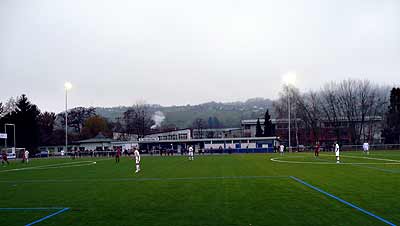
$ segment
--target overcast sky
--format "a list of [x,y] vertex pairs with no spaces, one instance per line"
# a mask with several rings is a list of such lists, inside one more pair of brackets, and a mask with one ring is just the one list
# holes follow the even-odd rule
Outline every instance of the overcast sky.
[[400,0],[295,0],[289,1],[279,0],[145,0],[130,1],[70,0],[0,0],[0,101],[25,93],[41,110],[60,111],[64,108],[64,82],[69,81],[74,85],[70,93],[70,106],[107,106],[130,105],[139,100],[165,105],[195,104],[210,101],[235,101],[255,97],[276,98],[281,86],[281,76],[289,71],[295,71],[298,77],[297,86],[302,90],[317,89],[327,81],[348,78],[367,78],[378,83],[389,85],[400,84]]

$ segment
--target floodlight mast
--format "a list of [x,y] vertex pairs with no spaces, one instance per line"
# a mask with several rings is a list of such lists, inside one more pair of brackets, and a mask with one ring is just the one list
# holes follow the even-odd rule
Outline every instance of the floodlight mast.
[[295,72],[289,72],[283,76],[283,81],[287,87],[288,91],[287,95],[288,97],[288,149],[290,152],[291,148],[291,109],[290,96],[291,92],[290,90],[290,86],[294,86],[296,81],[297,76]]
[[72,84],[70,82],[66,82],[64,83],[65,95],[65,153],[67,153],[68,149],[68,91],[72,89]]

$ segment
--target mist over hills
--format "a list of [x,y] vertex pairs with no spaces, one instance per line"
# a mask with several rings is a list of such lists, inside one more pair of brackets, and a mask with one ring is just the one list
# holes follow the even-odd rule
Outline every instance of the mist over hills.
[[[211,102],[195,105],[171,106],[165,106],[150,104],[151,111],[154,112],[160,111],[164,114],[165,119],[162,123],[162,125],[170,127],[184,128],[191,127],[194,120],[198,118],[203,119],[207,124],[207,120],[211,117],[217,118],[220,124],[220,127],[240,127],[241,120],[247,119],[264,118],[264,113],[268,108],[272,114],[272,100],[258,97],[249,99],[243,102],[239,101],[235,102]],[[130,106],[120,106],[118,107],[105,108],[103,107],[96,107],[97,114],[112,121],[116,121],[123,118],[123,114]]]

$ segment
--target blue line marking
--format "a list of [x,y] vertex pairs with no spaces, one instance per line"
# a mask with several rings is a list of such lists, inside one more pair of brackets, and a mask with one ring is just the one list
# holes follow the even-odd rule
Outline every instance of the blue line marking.
[[395,224],[389,221],[370,212],[359,207],[340,198],[322,190],[314,186],[309,184],[304,181],[293,176],[290,176],[292,179],[302,184],[319,192],[336,200],[353,208],[363,213],[373,217],[387,224],[392,226],[396,226]]
[[62,209],[54,213],[42,218],[31,223],[24,225],[26,226],[30,226],[38,223],[50,218],[60,214],[64,212],[69,210],[69,208],[66,208]]

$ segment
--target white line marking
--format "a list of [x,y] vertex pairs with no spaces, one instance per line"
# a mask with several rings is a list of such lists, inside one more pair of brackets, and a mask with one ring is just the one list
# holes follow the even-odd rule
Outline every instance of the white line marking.
[[55,179],[33,180],[18,180],[12,181],[0,180],[0,183],[67,183],[86,182],[90,183],[95,182],[130,182],[153,181],[177,181],[200,180],[226,180],[230,179],[234,180],[241,179],[239,180],[248,179],[281,179],[290,178],[287,176],[216,176],[214,177],[188,177],[166,178],[142,178],[138,177],[126,178],[113,178],[95,179],[91,178],[83,179]]
[[[344,155],[340,157],[343,158],[347,158],[345,157],[352,158],[364,159],[382,161],[386,161],[388,162],[384,162],[364,163],[350,163],[342,162],[339,164],[344,165],[342,164],[349,165],[396,165],[400,164],[400,160],[386,159],[378,158],[366,157],[350,156]],[[333,165],[338,163],[333,161],[331,162],[320,162],[300,161],[295,161],[281,160],[284,158],[303,158],[308,156],[288,156],[286,157],[281,157],[271,158],[270,160],[274,162],[282,163],[303,164],[307,164],[324,165],[329,164]],[[329,156],[334,157],[333,155],[320,155],[323,156]]]
[[18,168],[13,169],[5,170],[0,171],[0,173],[5,172],[20,171],[31,170],[50,169],[64,168],[77,167],[92,165],[96,164],[96,162],[92,161],[82,161],[78,162],[75,162],[63,163],[46,165],[30,167]]
[[373,160],[386,161],[400,163],[400,160],[387,159],[377,158],[368,157],[354,156],[344,155],[344,157],[354,158],[365,159]]

